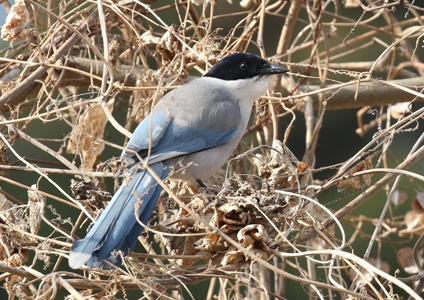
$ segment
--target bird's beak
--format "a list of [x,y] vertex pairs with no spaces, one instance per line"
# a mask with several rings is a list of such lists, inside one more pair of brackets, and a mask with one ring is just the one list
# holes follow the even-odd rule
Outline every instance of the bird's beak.
[[265,64],[264,64],[262,68],[258,70],[258,72],[260,75],[279,74],[285,73],[291,71],[286,68],[275,64],[267,63]]

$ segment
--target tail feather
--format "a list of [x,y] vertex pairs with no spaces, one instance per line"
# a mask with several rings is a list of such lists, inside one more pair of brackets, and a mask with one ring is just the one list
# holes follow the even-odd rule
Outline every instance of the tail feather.
[[[123,255],[126,255],[133,250],[136,244],[138,238],[144,229],[144,228],[139,222],[135,222],[135,223],[131,230],[127,235],[123,236],[120,242],[116,246],[113,250],[119,250],[123,252]],[[98,252],[96,250],[90,258],[86,263],[88,267],[92,268],[111,269],[110,265],[103,261],[106,260],[114,265],[118,266],[122,264],[122,260],[121,255],[117,255],[116,251],[115,251],[107,257],[102,259],[98,256]],[[156,203],[156,201],[149,201],[143,211],[139,217],[139,221],[146,225],[149,220]],[[161,189],[159,188],[154,191],[155,195],[152,195],[152,199],[158,199]]]
[[[137,210],[140,220],[143,224],[147,223],[155,206],[162,188],[146,170],[135,172],[131,172],[129,176],[129,180],[125,180],[104,211],[84,239],[75,241],[72,247],[69,257],[69,266],[74,269],[79,268],[86,263],[89,267],[102,268],[108,266],[101,262],[105,259],[119,266],[122,260],[111,252],[121,250],[125,255],[132,251],[139,235],[143,231],[143,227],[138,223],[135,216],[135,208],[136,202],[142,203]],[[169,170],[169,166],[165,163],[159,162],[150,166],[155,173],[163,180],[168,176]]]

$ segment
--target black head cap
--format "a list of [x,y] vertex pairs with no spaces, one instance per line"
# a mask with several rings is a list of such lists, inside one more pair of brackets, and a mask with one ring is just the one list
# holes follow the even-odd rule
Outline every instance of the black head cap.
[[224,80],[233,80],[253,78],[253,77],[262,75],[279,74],[287,72],[290,70],[278,65],[272,64],[258,56],[248,53],[234,53],[222,59],[211,68],[209,72],[203,76],[208,77],[212,77]]

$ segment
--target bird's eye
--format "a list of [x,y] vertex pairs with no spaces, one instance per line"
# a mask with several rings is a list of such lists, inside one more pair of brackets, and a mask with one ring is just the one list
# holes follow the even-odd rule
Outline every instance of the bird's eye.
[[240,70],[245,71],[249,70],[248,69],[248,64],[246,62],[242,62],[244,63],[241,63],[239,67],[240,67]]

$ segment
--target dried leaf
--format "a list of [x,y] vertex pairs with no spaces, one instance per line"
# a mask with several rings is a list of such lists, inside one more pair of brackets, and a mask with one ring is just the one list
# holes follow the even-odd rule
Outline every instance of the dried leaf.
[[13,223],[15,222],[15,218],[12,209],[14,206],[13,202],[12,202],[6,198],[4,194],[0,193],[0,222],[9,223],[9,222]]
[[400,119],[403,116],[407,115],[411,113],[410,108],[410,103],[408,102],[400,102],[390,106],[390,113],[392,117],[396,119]]
[[[67,147],[67,153],[76,154],[80,155],[81,159],[81,169],[85,171],[92,171],[100,154],[101,154],[105,145],[96,139],[102,139],[104,134],[104,130],[108,120],[102,106],[99,105],[93,108],[89,107],[79,118],[77,124],[73,129]],[[108,102],[108,107],[112,112],[113,106],[113,101]]]
[[222,217],[219,220],[219,224],[223,224],[223,223],[235,225],[238,224],[243,224],[246,220],[246,214],[242,219],[241,214],[243,211],[243,209],[235,203],[231,204],[227,203],[218,208],[221,213],[222,211],[222,214],[218,215]]
[[[223,258],[222,257],[221,265],[224,266],[237,264],[245,260],[244,254],[239,250],[231,250],[227,252],[226,252]],[[237,249],[233,247],[231,247],[234,249]]]
[[239,3],[241,7],[245,9],[249,9],[253,4],[256,1],[252,0],[241,0],[243,1],[239,1],[241,2]]
[[[402,267],[405,271],[406,272],[412,275],[413,274],[417,274],[418,272],[418,268],[413,257],[413,249],[409,247],[407,247],[400,249],[397,253],[397,260]],[[423,256],[419,255],[419,256],[419,262],[422,266],[424,261]]]
[[219,234],[208,234],[203,238],[194,243],[195,248],[199,250],[210,252],[217,252],[227,250],[229,246],[228,242],[222,238]]
[[[383,271],[384,272],[389,273],[390,271],[390,264],[385,261],[381,261],[383,260],[373,258],[369,258],[368,261],[370,264]],[[361,276],[357,279],[356,284],[358,286],[365,284],[365,281],[363,277],[369,282],[371,282],[376,276],[377,275],[372,272],[367,270],[363,270],[362,276]],[[357,272],[353,269],[349,269],[349,276],[351,280],[353,280],[358,276]]]
[[412,209],[416,212],[420,214],[423,214],[424,212],[424,192],[422,192],[416,191],[417,196],[413,199],[412,204]]
[[[30,227],[30,232],[33,234],[37,234],[41,226],[41,222],[42,218],[41,214],[43,213],[45,202],[45,196],[44,196],[39,192],[32,190],[28,190],[28,196],[29,216],[29,220],[28,220]],[[37,185],[33,184],[31,187],[35,189],[38,189]]]
[[272,242],[272,239],[270,238],[263,225],[259,224],[250,224],[241,229],[238,233],[237,236],[239,243],[244,244],[243,240],[248,239],[246,238],[250,237],[255,241],[259,241],[264,243],[268,243]]
[[6,23],[3,25],[2,29],[1,38],[6,41],[17,41],[24,40],[28,33],[25,29],[26,25],[29,23],[30,17],[29,13],[25,5],[24,1],[17,1],[11,8],[11,10],[6,19]]
[[256,154],[253,160],[253,162],[258,169],[259,175],[265,179],[276,188],[282,189],[286,188],[290,188],[298,185],[302,186],[307,185],[312,182],[312,177],[309,171],[309,167],[305,162],[300,162],[288,148],[280,140],[276,140],[272,143],[275,150],[271,151],[271,156],[268,163],[264,163],[264,157],[260,154]]
[[345,0],[345,8],[355,8],[359,7],[359,5],[357,1],[358,0]]
[[[348,186],[351,189],[359,189],[361,188],[360,177],[369,187],[371,184],[371,178],[373,174],[369,173],[371,174],[366,174],[362,175],[359,177],[354,177],[341,181],[338,185],[338,187]],[[349,170],[347,171],[345,175],[350,175],[360,171],[373,169],[372,160],[372,156],[370,155],[363,160],[358,163]]]
[[395,190],[392,196],[391,200],[394,205],[397,206],[401,205],[406,202],[407,199],[408,201],[408,193],[399,190]]
[[[142,89],[136,89],[133,93],[134,98],[131,107],[130,115],[126,126],[128,130],[133,123],[140,123],[143,119],[149,115],[152,109],[153,98],[158,99],[162,98],[163,94],[162,90]],[[149,70],[145,70],[142,76],[139,77],[136,82],[136,87],[142,88],[145,87],[150,87],[158,85],[155,79],[156,75],[156,71]],[[147,31],[143,36],[147,33],[151,31]]]
[[9,266],[16,267],[20,267],[23,263],[22,256],[19,254],[12,254],[11,257],[3,261],[3,263]]
[[257,248],[253,248],[249,249],[249,252],[251,252],[257,256],[265,260],[269,259],[270,255],[271,257],[271,251],[265,251],[269,249],[263,244],[261,244],[259,245],[263,247]]
[[[16,220],[13,211],[14,204],[9,200],[2,194],[0,192],[0,223],[5,224],[13,224]],[[6,229],[0,228],[0,262],[10,257],[13,251],[13,248],[10,244],[10,238],[7,237],[8,233],[7,233]]]
[[406,225],[406,229],[400,231],[398,235],[402,236],[413,233],[413,234],[420,235],[424,232],[424,214],[422,214],[418,213],[413,210],[406,212],[404,219],[405,225]]
[[[7,165],[8,163],[7,158],[5,156],[6,151],[7,153],[7,148],[2,140],[1,142],[0,140],[0,165]],[[1,170],[0,171],[0,175],[6,175],[7,173],[5,171]]]
[[[218,200],[215,196],[192,197],[192,202],[186,204],[192,209],[208,224],[217,227],[230,238],[242,245],[249,251],[265,259],[270,257],[271,251],[267,245],[273,241],[277,233],[273,226],[280,227],[286,223],[288,217],[284,214],[290,214],[287,204],[287,196],[280,196],[268,190],[254,191],[249,184],[239,183],[239,190],[230,189],[224,194],[227,198]],[[218,233],[211,233],[208,226],[197,221],[184,210],[180,210],[177,217],[178,222],[174,222],[169,226],[157,225],[155,229],[165,232],[178,233],[172,236],[157,234],[155,239],[165,245],[169,253],[180,254],[187,251],[194,255],[206,254],[211,257],[206,261],[212,266],[224,266],[236,269],[241,267],[243,262],[250,260],[243,253],[234,247]],[[194,261],[189,259],[175,261],[180,267],[185,268],[192,265]],[[184,233],[194,233],[205,233],[205,235],[192,236],[185,236]],[[265,213],[273,225],[262,215]]]

